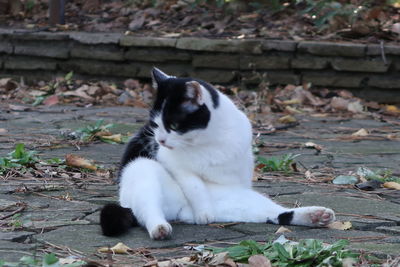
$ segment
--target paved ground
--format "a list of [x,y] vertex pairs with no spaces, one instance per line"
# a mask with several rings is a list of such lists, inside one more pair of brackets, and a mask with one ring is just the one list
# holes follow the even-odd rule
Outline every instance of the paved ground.
[[[400,173],[400,124],[383,122],[369,118],[349,118],[310,116],[302,116],[299,126],[283,131],[260,136],[265,145],[260,154],[300,153],[298,166],[309,168],[316,178],[308,180],[297,175],[285,177],[271,173],[254,183],[255,189],[268,195],[284,205],[323,205],[335,209],[339,220],[352,222],[351,230],[314,229],[288,226],[292,232],[284,234],[289,239],[316,238],[329,242],[341,239],[350,239],[352,247],[369,251],[380,257],[400,255],[400,191],[384,189],[368,192],[356,190],[351,186],[338,186],[320,181],[333,175],[346,174],[362,166],[373,168],[387,168]],[[130,256],[112,256],[119,263],[129,261],[141,266],[146,260],[142,253],[150,253],[157,259],[194,253],[185,247],[200,244],[230,243],[246,239],[262,241],[278,238],[275,233],[279,226],[264,224],[243,224],[198,226],[194,225],[174,224],[173,238],[166,241],[151,241],[142,228],[136,228],[121,238],[109,238],[101,235],[98,223],[99,210],[103,204],[116,199],[117,187],[110,179],[93,180],[80,177],[51,178],[51,174],[46,178],[24,177],[0,177],[0,226],[4,229],[0,233],[0,259],[16,261],[23,255],[52,251],[61,256],[70,255],[84,256],[99,262],[107,262],[107,255],[95,252],[99,247],[116,245],[120,241],[134,249],[145,247],[148,251],[140,249]],[[68,152],[96,160],[96,163],[107,168],[115,168],[123,150],[123,145],[99,143],[78,147],[65,140],[62,134],[99,119],[117,124],[116,132],[134,132],[146,118],[146,110],[123,107],[91,107],[87,108],[65,107],[40,108],[26,111],[10,111],[7,105],[0,106],[0,129],[8,130],[0,133],[0,157],[10,152],[16,143],[23,142],[30,148],[39,151],[42,158],[63,157]],[[13,204],[24,202],[26,207],[14,221],[22,223],[24,228],[10,229],[10,217],[2,218],[21,207]],[[361,128],[369,130],[372,135],[355,141],[350,135]],[[323,146],[321,154],[314,149],[307,149],[302,145],[306,142],[313,142]]]

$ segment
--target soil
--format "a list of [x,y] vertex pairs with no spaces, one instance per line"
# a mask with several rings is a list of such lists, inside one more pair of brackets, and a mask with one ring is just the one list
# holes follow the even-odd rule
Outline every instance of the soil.
[[375,43],[383,42],[400,42],[400,11],[398,3],[390,5],[383,1],[370,1],[367,6],[364,1],[325,1],[321,8],[308,3],[313,1],[296,1],[301,4],[294,4],[295,1],[288,1],[287,5],[272,6],[240,5],[235,1],[226,2],[221,8],[216,3],[222,1],[176,0],[153,1],[117,0],[113,1],[107,0],[74,0],[66,1],[65,12],[65,25],[49,26],[48,11],[48,0],[20,0],[21,5],[13,6],[15,1],[0,0],[0,27],[13,28],[25,28],[30,30],[67,31],[75,30],[91,32],[122,32],[135,35],[176,37],[183,36],[198,36],[214,38],[260,38],[306,40],[310,39],[314,40],[351,41]]

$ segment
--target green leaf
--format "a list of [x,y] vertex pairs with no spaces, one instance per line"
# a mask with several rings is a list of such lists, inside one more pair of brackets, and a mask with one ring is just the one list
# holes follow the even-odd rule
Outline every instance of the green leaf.
[[59,260],[56,256],[55,254],[51,253],[49,254],[45,254],[43,258],[43,266],[46,267],[55,266],[53,267],[60,265],[56,263],[60,262],[59,261]]
[[275,248],[277,252],[278,252],[281,259],[288,259],[290,258],[290,254],[288,253],[283,245],[279,243],[275,243],[273,244],[274,250]]
[[71,80],[73,76],[74,72],[73,74],[73,71],[71,71],[65,75],[64,79],[67,81]]
[[39,264],[39,261],[34,259],[33,257],[29,256],[23,256],[19,261],[24,264],[25,264],[29,266],[34,266]]

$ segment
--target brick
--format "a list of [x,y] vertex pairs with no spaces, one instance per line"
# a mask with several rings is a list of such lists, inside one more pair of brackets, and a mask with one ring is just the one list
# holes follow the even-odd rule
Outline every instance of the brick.
[[267,82],[274,85],[279,84],[296,84],[296,85],[301,83],[301,79],[300,75],[294,74],[293,72],[289,71],[275,71],[261,72],[257,72],[251,71],[253,72],[243,72],[241,73],[242,81],[243,83],[248,84],[258,84],[262,82]]
[[97,44],[119,44],[120,40],[123,35],[120,33],[95,33],[77,32],[73,32],[69,34],[69,37],[73,40],[82,44],[86,44],[90,45]]
[[193,56],[192,66],[197,67],[208,67],[212,68],[231,69],[239,69],[239,55],[235,54],[198,54]]
[[10,39],[14,40],[35,41],[64,41],[69,39],[69,35],[67,33],[59,32],[53,32],[55,33],[49,32],[19,32],[11,35],[10,34]]
[[299,56],[297,57],[292,59],[291,62],[291,68],[298,69],[324,69],[328,67],[329,65],[328,59],[324,57],[310,56]]
[[46,59],[42,58],[20,57],[9,57],[5,60],[4,64],[4,68],[8,70],[54,70],[57,68],[57,64],[56,60]]
[[262,44],[262,49],[265,51],[276,51],[293,52],[295,51],[297,46],[297,42],[296,41],[286,40],[264,40]]
[[[156,65],[159,68],[165,72],[169,75],[171,75],[179,77],[185,77],[190,76],[191,70],[192,70],[190,65],[186,64],[178,63],[174,62],[176,63],[161,63]],[[146,63],[142,62],[144,63],[137,63],[134,65],[138,66],[138,72],[136,76],[134,77],[141,78],[150,78],[151,76],[151,69],[155,66],[153,63]]]
[[240,59],[240,69],[243,70],[251,70],[256,69],[254,70],[263,69],[289,69],[289,62],[290,58],[287,56],[281,56],[277,55],[269,56],[261,55],[263,56],[242,56]]
[[220,83],[225,84],[233,82],[236,77],[236,72],[227,70],[217,70],[205,69],[201,70],[197,69],[193,71],[192,71],[190,76],[192,77],[201,79],[211,83]]
[[17,41],[14,45],[14,53],[18,55],[23,55],[38,56],[56,58],[68,58],[69,54],[69,44],[65,42],[49,41],[46,42],[42,41]]
[[366,79],[366,75],[349,74],[332,72],[328,71],[319,71],[317,72],[305,72],[302,78],[302,82],[309,82],[317,86],[340,87],[359,88]]
[[13,53],[13,47],[11,43],[11,42],[6,39],[5,39],[2,37],[0,37],[0,53],[4,53],[11,54]]
[[164,48],[165,49],[155,48],[145,48],[131,47],[125,52],[124,57],[126,59],[135,61],[154,62],[182,61],[191,61],[191,54],[187,52],[174,49]]
[[105,44],[92,45],[74,44],[71,50],[71,58],[83,58],[103,60],[120,61],[124,61],[124,53],[123,49],[115,45],[103,45]]
[[262,54],[262,42],[257,40],[252,40],[214,39],[201,38],[191,37],[183,37],[178,39],[176,46],[179,49],[199,51],[229,52],[239,52],[255,54]]
[[271,84],[292,84],[297,85],[301,83],[301,79],[300,75],[294,74],[293,72],[287,71],[268,71],[266,74],[266,81],[267,81]]
[[128,36],[127,36],[122,36],[120,40],[120,45],[123,46],[128,46],[147,47],[175,47],[177,40],[176,38],[151,37]]
[[59,64],[60,69],[68,72],[73,71],[76,73],[84,74],[97,75],[117,76],[128,77],[134,77],[138,74],[139,68],[136,64],[119,63],[115,62],[94,60],[72,59]]
[[400,89],[400,77],[398,76],[392,76],[384,75],[378,76],[372,76],[370,77],[368,82],[368,86],[386,89]]
[[366,50],[366,45],[361,44],[345,43],[321,42],[302,42],[298,44],[298,51],[303,52],[307,52],[311,54],[325,56],[335,56],[356,57],[364,57]]
[[[400,46],[398,45],[384,45],[384,51],[385,55],[400,55]],[[381,56],[382,54],[381,46],[376,44],[373,45],[371,44],[367,46],[367,55],[377,56]]]
[[354,59],[336,58],[331,61],[332,66],[335,70],[339,71],[343,71],[366,72],[386,72],[388,69],[391,63],[389,60],[387,65],[384,63],[381,58],[377,58],[369,60],[359,59]]

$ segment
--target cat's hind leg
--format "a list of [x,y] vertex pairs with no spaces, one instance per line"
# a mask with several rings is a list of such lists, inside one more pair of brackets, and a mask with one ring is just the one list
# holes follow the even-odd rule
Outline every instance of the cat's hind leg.
[[179,208],[176,203],[170,203],[176,201],[168,196],[175,193],[179,196],[179,188],[162,165],[154,160],[145,158],[138,158],[125,166],[121,173],[120,194],[120,203],[122,207],[131,209],[139,224],[146,228],[151,238],[159,240],[168,238],[172,232],[172,226],[166,221],[178,213]]
[[242,222],[271,223],[285,225],[324,226],[334,221],[335,217],[334,213],[330,208],[312,206],[308,207],[294,208],[292,209],[284,207],[276,203],[267,197],[249,188],[230,186],[210,185],[209,187],[216,215],[216,221],[223,222],[229,222],[238,221]]

